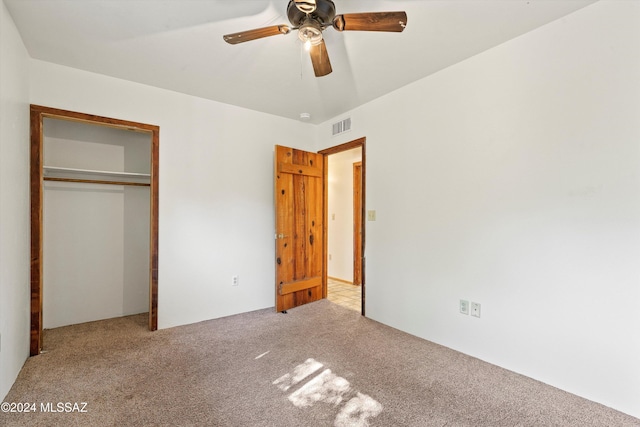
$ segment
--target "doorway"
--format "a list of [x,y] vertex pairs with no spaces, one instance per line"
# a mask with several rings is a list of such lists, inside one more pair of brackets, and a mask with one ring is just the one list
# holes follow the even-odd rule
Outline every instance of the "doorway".
[[325,254],[325,262],[327,273],[327,298],[331,301],[357,311],[364,315],[365,311],[364,250],[365,165],[365,137],[318,152],[325,155],[326,182],[325,187],[325,213],[327,232],[327,240]]

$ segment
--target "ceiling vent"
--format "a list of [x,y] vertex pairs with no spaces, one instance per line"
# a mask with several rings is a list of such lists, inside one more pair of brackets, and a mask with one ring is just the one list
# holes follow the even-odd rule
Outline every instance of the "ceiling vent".
[[335,136],[340,134],[351,130],[351,118],[347,118],[343,120],[333,124],[332,127],[332,136]]

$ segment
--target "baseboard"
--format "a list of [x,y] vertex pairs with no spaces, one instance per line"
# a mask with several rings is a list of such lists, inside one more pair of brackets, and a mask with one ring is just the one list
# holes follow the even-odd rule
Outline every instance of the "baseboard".
[[353,282],[338,278],[329,276],[327,276],[327,278],[332,280],[347,284],[353,285]]

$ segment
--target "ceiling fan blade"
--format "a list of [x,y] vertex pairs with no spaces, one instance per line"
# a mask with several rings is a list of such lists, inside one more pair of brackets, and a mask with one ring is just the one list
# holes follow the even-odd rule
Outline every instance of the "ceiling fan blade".
[[357,13],[338,15],[333,19],[333,27],[339,31],[373,31],[396,32],[401,32],[405,29],[407,22],[407,16],[405,11],[399,12],[385,12]]
[[329,59],[328,54],[324,40],[323,39],[320,43],[310,48],[310,53],[311,59],[316,77],[321,77],[330,74],[332,70],[331,64]]
[[281,34],[287,34],[292,30],[286,25],[278,25],[256,29],[225,35],[224,34],[223,38],[226,42],[230,44],[237,44],[262,38],[276,35]]

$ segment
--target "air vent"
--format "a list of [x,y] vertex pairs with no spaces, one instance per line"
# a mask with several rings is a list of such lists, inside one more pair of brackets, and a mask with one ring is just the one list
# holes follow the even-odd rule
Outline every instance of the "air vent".
[[335,136],[337,135],[351,130],[351,118],[347,118],[343,120],[333,124],[332,129],[332,135]]

